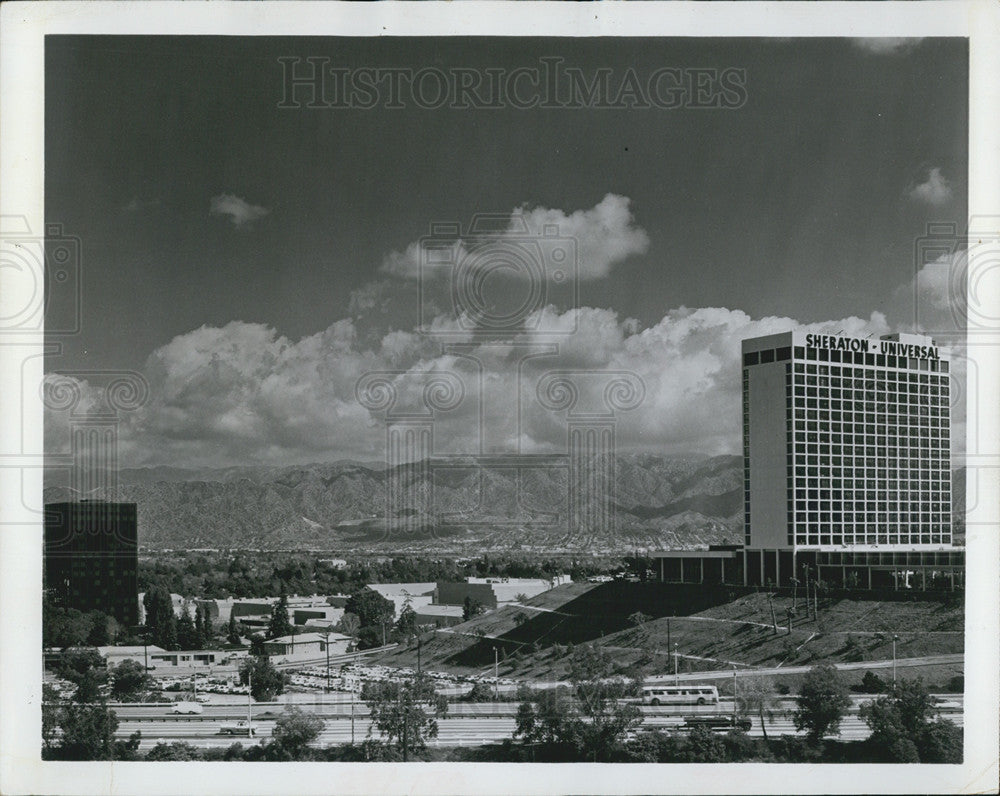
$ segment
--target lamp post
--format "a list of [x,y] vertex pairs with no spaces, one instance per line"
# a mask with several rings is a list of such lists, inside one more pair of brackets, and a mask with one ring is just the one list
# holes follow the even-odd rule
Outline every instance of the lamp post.
[[329,639],[329,631],[328,629],[324,636],[325,640],[326,664],[326,690],[328,694],[330,690],[330,662]]
[[493,648],[495,660],[494,667],[494,695],[495,701],[498,701],[498,683],[499,685],[498,676],[498,649],[495,645]]
[[678,644],[674,642],[674,664],[675,686],[679,681],[678,658]]
[[892,682],[893,688],[895,691],[896,683],[896,644],[898,640],[898,635],[894,634],[892,638]]
[[735,728],[737,724],[738,709],[737,694],[737,669],[735,665],[733,667],[733,727]]

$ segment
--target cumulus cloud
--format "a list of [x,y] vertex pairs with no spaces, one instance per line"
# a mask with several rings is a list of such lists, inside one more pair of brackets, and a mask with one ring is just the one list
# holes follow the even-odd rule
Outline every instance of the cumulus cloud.
[[271,212],[268,208],[251,204],[242,198],[231,194],[221,194],[210,198],[210,214],[228,216],[234,226],[239,227],[249,224],[261,218]]
[[917,46],[923,39],[918,37],[903,38],[887,37],[865,37],[851,39],[851,43],[858,49],[874,55],[890,55],[907,51]]
[[[536,390],[543,376],[557,370],[579,373],[578,411],[605,410],[607,372],[635,372],[645,387],[645,400],[636,410],[620,413],[617,435],[621,449],[673,452],[736,453],[739,446],[739,342],[745,337],[797,328],[802,324],[791,318],[753,319],[737,309],[681,307],[670,311],[657,325],[641,330],[609,309],[581,308],[562,313],[546,307],[550,329],[562,324],[569,332],[553,350],[550,338],[526,333],[512,342],[472,342],[456,352],[443,351],[424,336],[400,330],[387,333],[373,347],[362,343],[351,320],[340,320],[322,332],[294,341],[261,324],[234,322],[221,327],[204,326],[174,339],[151,354],[143,370],[150,387],[150,402],[123,418],[122,433],[129,464],[227,465],[250,462],[286,463],[345,458],[376,459],[384,457],[385,432],[384,415],[361,406],[354,389],[365,374],[388,372],[396,397],[395,412],[410,415],[427,412],[424,387],[434,373],[456,385],[460,400],[434,416],[434,451],[452,453],[487,451],[557,452],[565,449],[567,414],[541,404]],[[884,317],[874,313],[869,319],[849,318],[805,327],[815,331],[878,334],[888,331]],[[66,440],[53,431],[49,450],[56,453]],[[67,421],[54,412],[47,430]]]
[[[385,409],[410,417],[428,413],[426,385],[432,377],[454,389],[455,402],[434,412],[434,453],[519,452],[558,452],[566,450],[568,408],[556,409],[540,400],[539,385],[554,371],[570,372],[577,381],[575,412],[607,412],[607,373],[635,373],[646,394],[640,406],[615,415],[618,450],[716,454],[740,452],[740,352],[742,339],[795,329],[866,337],[897,331],[937,332],[955,322],[949,306],[952,259],[927,264],[886,303],[886,311],[812,323],[789,317],[754,318],[739,309],[720,307],[675,307],[647,328],[607,308],[542,306],[529,315],[518,334],[493,341],[475,337],[455,313],[440,313],[429,325],[429,331],[449,333],[449,345],[403,321],[402,309],[415,304],[416,282],[389,278],[360,287],[351,298],[351,315],[301,339],[292,339],[263,324],[235,321],[220,327],[207,325],[178,336],[151,353],[142,370],[149,387],[149,403],[121,418],[121,452],[124,466],[163,464],[223,466],[251,462],[282,464],[347,458],[373,460],[385,457]],[[532,210],[529,223],[543,225],[554,217],[574,227],[584,249],[607,266],[623,252],[635,250],[646,239],[626,232],[632,225],[626,202],[613,196],[590,211],[554,216],[551,210]],[[378,372],[396,401],[381,408],[363,407],[356,392],[360,380]],[[50,409],[46,418],[46,451],[57,453],[68,449],[67,411]],[[618,230],[617,244],[585,239],[588,230],[603,226]],[[955,444],[961,449],[965,406],[954,406]],[[83,410],[94,401],[90,384],[79,382]],[[956,360],[952,373],[961,384],[968,367]],[[957,359],[964,350],[951,345]]]
[[953,198],[953,192],[951,184],[945,177],[939,167],[932,167],[929,172],[926,179],[922,182],[913,186],[908,193],[909,199],[937,207],[945,204]]
[[[645,253],[650,245],[647,233],[635,223],[629,198],[609,193],[594,207],[569,213],[559,209],[523,205],[513,209],[507,222],[481,235],[468,234],[451,242],[451,249],[443,256],[437,256],[418,241],[412,242],[402,251],[394,251],[385,257],[381,269],[383,273],[403,278],[432,277],[447,274],[461,262],[484,268],[503,257],[503,244],[549,236],[567,239],[575,250],[577,279],[592,280],[607,277],[613,266],[634,255]],[[527,272],[512,270],[509,274],[515,278],[525,278]],[[538,256],[544,267],[548,266],[545,248]]]

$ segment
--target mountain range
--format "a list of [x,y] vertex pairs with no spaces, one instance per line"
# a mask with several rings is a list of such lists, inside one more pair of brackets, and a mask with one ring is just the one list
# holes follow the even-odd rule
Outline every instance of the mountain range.
[[[742,464],[740,456],[663,456],[648,454],[623,454],[595,465],[594,472],[613,472],[609,494],[614,521],[591,523],[593,530],[583,531],[589,523],[568,512],[569,475],[564,466],[504,466],[502,461],[483,466],[457,457],[443,467],[427,463],[391,468],[380,462],[342,461],[278,467],[183,468],[163,467],[120,470],[117,500],[138,503],[139,545],[146,549],[310,549],[351,553],[409,552],[478,555],[485,551],[532,551],[606,554],[635,549],[686,549],[742,541]],[[404,493],[417,499],[403,505],[425,505],[428,511],[400,509],[386,513],[387,480],[403,484]],[[45,503],[71,499],[70,491],[47,478]],[[956,471],[956,494],[964,494],[964,471]]]

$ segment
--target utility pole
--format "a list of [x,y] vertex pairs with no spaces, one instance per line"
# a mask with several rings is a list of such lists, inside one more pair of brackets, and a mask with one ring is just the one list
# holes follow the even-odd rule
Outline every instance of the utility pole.
[[326,688],[327,694],[330,690],[330,662],[329,639],[329,630],[325,635],[326,666]]
[[671,631],[670,618],[668,617],[666,621],[667,637],[667,649],[669,650],[671,647]]
[[351,690],[351,744],[354,745],[355,741],[355,696],[356,684],[352,679]]
[[498,687],[499,683],[498,678],[498,649],[495,645],[493,648],[495,658],[494,671],[494,693],[495,701],[499,701],[498,696]]

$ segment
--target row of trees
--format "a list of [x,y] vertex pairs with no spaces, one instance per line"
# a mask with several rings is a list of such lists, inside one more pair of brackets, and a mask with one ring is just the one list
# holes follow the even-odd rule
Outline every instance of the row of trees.
[[486,554],[471,560],[433,559],[417,556],[398,556],[386,560],[364,559],[348,559],[346,566],[339,566],[321,554],[295,553],[257,553],[242,551],[234,553],[184,552],[159,554],[153,559],[140,561],[138,590],[147,592],[154,588],[161,588],[170,593],[203,595],[207,598],[255,597],[279,594],[284,589],[288,594],[351,593],[370,583],[452,581],[463,580],[467,577],[531,577],[548,578],[568,570],[575,580],[622,567],[621,559],[597,558],[574,561],[542,559],[532,556],[501,556]]
[[178,618],[175,614],[171,594],[164,589],[156,587],[145,593],[143,600],[146,619],[145,628],[149,642],[167,650],[190,649],[202,649],[214,643],[215,633],[206,610],[197,605],[193,619],[185,605]]

